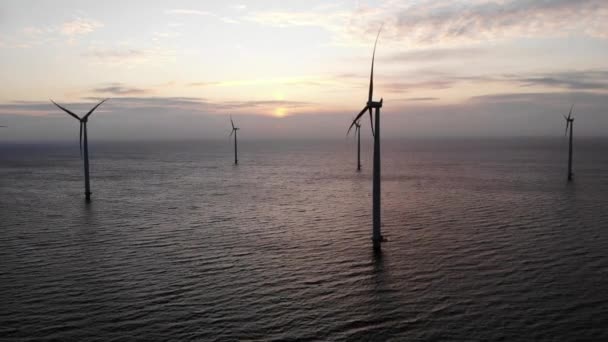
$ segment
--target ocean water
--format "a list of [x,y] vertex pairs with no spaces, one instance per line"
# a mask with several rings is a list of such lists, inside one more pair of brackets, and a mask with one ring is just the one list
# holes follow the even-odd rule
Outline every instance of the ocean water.
[[240,165],[233,166],[230,142],[91,142],[91,177],[93,203],[84,204],[82,167],[77,144],[0,144],[0,341],[119,341],[344,340],[407,341],[566,341],[583,340],[608,341],[608,139],[579,138],[575,142],[575,182],[566,183],[567,144],[565,139],[469,139],[383,140],[383,233],[389,240],[378,255],[371,249],[371,148],[367,142],[363,146],[363,172],[357,173],[354,141],[240,142]]

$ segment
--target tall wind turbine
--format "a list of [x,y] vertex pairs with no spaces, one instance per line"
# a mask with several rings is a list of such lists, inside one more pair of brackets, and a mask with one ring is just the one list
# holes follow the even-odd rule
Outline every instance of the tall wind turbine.
[[88,119],[91,114],[103,103],[109,99],[104,99],[96,105],[85,115],[81,118],[69,110],[65,108],[51,100],[52,103],[65,112],[76,119],[80,121],[80,149],[81,159],[83,156],[83,131],[84,133],[84,162],[85,184],[85,197],[87,202],[90,202],[91,198],[90,184],[89,177],[89,167],[88,148],[87,125]]
[[[373,78],[375,53],[378,40],[382,27],[381,27],[377,35],[373,51],[371,69],[369,91],[367,104],[355,118],[349,128],[347,134],[365,113],[367,110],[369,114],[372,133],[374,140],[373,171],[373,233],[372,238],[374,250],[381,250],[381,242],[385,241],[381,233],[381,173],[380,150],[380,109],[383,103],[383,98],[379,101],[373,101]],[[373,120],[372,110],[375,109],[375,120]]]
[[235,126],[231,116],[230,115],[230,119],[232,128],[231,132],[229,136],[232,136],[234,133],[234,151],[235,165],[239,164],[238,163],[237,146],[237,132],[239,129],[239,128]]
[[572,106],[569,113],[567,117],[564,115],[565,121],[566,119],[566,124],[565,135],[568,135],[568,128],[570,128],[569,141],[569,149],[568,170],[568,181],[572,181],[573,176],[572,169],[573,147],[573,128],[574,118],[571,116],[572,114],[574,104]]

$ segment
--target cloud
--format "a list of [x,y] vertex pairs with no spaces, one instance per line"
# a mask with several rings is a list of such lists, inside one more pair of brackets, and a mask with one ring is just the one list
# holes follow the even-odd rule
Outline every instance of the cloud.
[[309,106],[314,105],[309,102],[295,101],[273,100],[258,100],[256,101],[232,101],[224,102],[216,104],[219,108],[228,110],[233,109],[274,109],[278,107],[293,109],[303,108]]
[[41,35],[53,33],[56,29],[52,27],[39,27],[30,26],[23,28],[22,32],[29,36],[32,36]]
[[384,83],[381,85],[383,89],[393,93],[398,93],[407,92],[412,90],[427,89],[445,89],[450,88],[455,85],[458,81],[454,79],[449,79],[441,80],[433,80],[414,82],[392,82]]
[[165,31],[163,32],[154,32],[154,36],[153,40],[158,41],[156,40],[165,39],[174,39],[182,35],[181,34],[180,32],[172,31]]
[[436,101],[440,99],[436,97],[414,97],[412,98],[407,98],[404,100],[409,101],[419,102],[428,101]]
[[219,17],[220,20],[225,23],[232,24],[238,24],[239,22],[239,21],[233,18],[229,17]]
[[94,31],[98,28],[103,27],[103,25],[101,22],[91,19],[81,18],[77,18],[77,19],[63,23],[59,29],[62,34],[73,38],[79,35],[84,35]]
[[546,1],[524,0],[503,0],[505,1],[447,2],[436,3],[429,10],[426,2],[405,7],[397,11],[393,23],[396,35],[407,34],[419,43],[434,43],[446,41],[453,41],[460,42],[465,41],[472,42],[521,37],[553,36],[574,33],[592,35],[586,28],[587,23],[599,24],[605,21],[608,16],[608,4],[601,0],[566,0]]
[[269,85],[307,86],[319,86],[332,83],[332,80],[326,77],[312,76],[305,77],[292,77],[272,78],[252,79],[217,81],[195,82],[189,83],[188,86],[195,87],[207,87],[211,86],[228,87],[248,86]]
[[211,12],[198,10],[188,9],[173,9],[165,11],[165,13],[169,14],[188,15],[210,16],[215,16],[215,14]]
[[212,12],[199,10],[189,9],[172,9],[164,11],[166,14],[177,15],[187,15],[206,16],[213,17],[225,23],[232,24],[236,24],[240,22],[236,19],[231,17],[221,16],[217,14]]
[[598,38],[608,38],[608,3],[604,0],[556,0],[552,1],[520,0],[435,1],[427,0],[412,2],[389,0],[374,8],[359,6],[353,10],[336,9],[332,7],[315,9],[304,12],[286,11],[262,11],[253,13],[248,19],[263,25],[284,27],[293,26],[317,26],[333,32],[335,41],[340,44],[354,44],[371,41],[381,23],[385,23],[383,38],[396,42],[403,42],[410,46],[449,45],[493,41],[525,37],[550,37],[570,35],[586,36]]
[[[264,100],[234,101],[221,101],[213,102],[203,98],[191,97],[133,96],[112,98],[108,103],[118,107],[123,107],[131,109],[148,109],[152,108],[157,109],[177,109],[186,110],[191,113],[206,114],[222,113],[228,110],[238,112],[252,114],[270,114],[271,111],[279,107],[290,109],[300,109],[315,105],[313,103],[298,101]],[[99,101],[99,97],[86,97],[85,100],[92,101]],[[125,91],[131,89],[124,87]],[[117,91],[123,91],[122,88]],[[129,95],[125,92],[124,94]]]
[[38,116],[42,116],[51,113],[53,109],[53,105],[48,101],[43,102],[37,101],[15,101],[13,102],[0,104],[0,114],[5,115],[15,115]]
[[68,43],[74,43],[78,37],[88,34],[104,26],[100,21],[88,18],[76,18],[76,19],[64,22],[60,25],[42,26],[28,26],[20,30],[20,34],[14,35],[11,41],[4,44],[6,47],[29,48],[37,45],[41,45],[56,41],[62,38],[68,37]]
[[[177,109],[200,112],[211,108],[211,104],[202,98],[188,97],[174,97],[152,96],[145,97],[131,96],[122,97],[113,98],[107,103],[119,108],[138,109],[156,109],[173,110]],[[95,101],[101,100],[99,97],[87,97],[86,100]]]
[[113,66],[120,65],[125,65],[129,66],[146,63],[163,63],[173,59],[175,55],[175,51],[161,48],[151,48],[147,49],[133,48],[119,48],[92,48],[80,55],[96,63]]
[[235,5],[232,5],[231,8],[235,10],[242,11],[247,9],[247,5],[243,4],[239,4]]
[[[416,72],[396,73],[382,76],[381,81],[376,81],[376,86],[390,92],[400,93],[425,89],[435,90],[452,88],[465,84],[475,85],[496,84],[505,85],[515,89],[520,88],[526,88],[545,91],[550,90],[557,92],[572,91],[587,91],[604,92],[608,90],[608,70],[562,71],[541,73],[537,72],[510,74],[496,74],[464,75],[420,70]],[[363,74],[342,73],[333,76],[337,81],[346,84],[356,83],[360,87],[367,87],[366,79],[370,76]],[[415,79],[419,81],[406,82],[400,81],[404,79]]]
[[[111,99],[103,105],[94,117],[95,124],[90,133],[93,139],[131,140],[136,139],[154,140],[173,139],[221,139],[225,142],[229,127],[228,114],[232,114],[243,129],[243,139],[295,139],[342,138],[354,111],[329,111],[310,110],[305,107],[298,109],[298,114],[280,120],[270,116],[264,111],[254,111],[254,107],[302,106],[315,104],[274,101],[244,101],[210,102],[203,98],[183,97],[147,97],[130,96]],[[578,136],[590,135],[605,136],[608,123],[606,95],[587,92],[557,93],[544,92],[529,93],[506,93],[474,97],[461,103],[450,104],[430,103],[425,99],[405,101],[392,100],[385,103],[383,115],[383,136],[387,138],[407,137],[450,136],[466,137],[483,136],[529,136],[548,135],[557,137],[563,134],[563,119],[561,114],[566,114],[574,102]],[[12,127],[0,136],[0,140],[56,140],[77,139],[77,123],[47,101],[35,102],[17,102],[0,104],[0,117],[2,124]],[[99,98],[93,97],[73,102],[59,102],[77,113],[86,113]],[[27,117],[26,112],[35,112]]]
[[137,49],[100,49],[96,48],[82,53],[82,56],[96,60],[100,62],[111,64],[119,64],[140,61],[145,60],[146,56],[145,50]]
[[397,53],[381,59],[388,61],[401,63],[404,62],[434,62],[455,59],[466,59],[470,60],[472,58],[485,56],[488,52],[486,49],[475,47],[467,47],[463,48],[435,48],[409,51]]
[[331,31],[339,31],[350,16],[348,12],[317,11],[305,12],[272,11],[261,11],[253,13],[248,19],[249,20],[263,25],[272,26],[284,27],[295,26],[317,26],[325,28]]
[[[117,95],[104,104],[104,110],[113,113],[117,108],[120,113],[130,112],[135,113],[154,113],[166,115],[203,115],[224,113],[228,112],[245,114],[272,115],[280,107],[291,114],[295,114],[307,111],[315,107],[314,103],[298,101],[268,100],[224,101],[211,102],[203,98],[191,97],[138,96],[136,95],[152,92],[146,89],[132,88],[117,83],[110,86],[93,89],[93,93],[101,95],[86,97],[77,102],[58,102],[77,112],[90,110],[91,103],[98,101],[108,94]],[[59,113],[49,101],[17,101],[9,103],[0,104],[0,115],[11,115],[44,116]]]
[[219,85],[222,83],[220,82],[191,82],[193,83],[189,83],[188,86],[195,87],[203,87]]
[[530,93],[505,93],[486,95],[475,96],[470,98],[468,102],[475,103],[481,103],[498,105],[503,104],[534,104],[539,106],[543,106],[563,108],[569,108],[572,103],[576,103],[577,107],[586,106],[596,106],[600,105],[606,107],[605,101],[607,95],[588,92],[554,93],[556,92],[532,92]]
[[152,92],[150,89],[146,89],[131,87],[127,87],[120,83],[113,83],[104,87],[96,88],[92,90],[95,93],[105,94],[118,95],[139,95],[146,94]]
[[561,72],[549,74],[534,74],[530,76],[509,76],[525,87],[540,86],[560,89],[579,90],[594,90],[599,91],[604,90],[608,90],[608,71],[604,70],[597,70],[593,71],[579,71]]
[[[401,93],[425,89],[435,90],[451,88],[462,82],[479,82],[492,80],[487,76],[463,76],[444,73],[429,73],[420,71],[415,74],[410,72],[402,74],[396,73],[389,75],[383,75],[381,81],[376,78],[375,86],[391,93]],[[363,74],[341,73],[333,76],[336,81],[345,85],[352,85],[356,83],[357,87],[368,88],[369,74]],[[414,81],[404,82],[403,79],[416,79],[419,81]]]

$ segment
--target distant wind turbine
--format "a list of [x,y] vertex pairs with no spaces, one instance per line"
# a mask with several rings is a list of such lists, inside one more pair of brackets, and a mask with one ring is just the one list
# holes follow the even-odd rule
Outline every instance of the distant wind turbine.
[[238,163],[237,146],[237,131],[241,128],[239,128],[235,126],[231,116],[230,115],[230,120],[232,128],[231,132],[229,136],[232,136],[234,133],[234,151],[235,165],[239,164]]
[[[381,243],[385,240],[381,233],[381,173],[380,150],[380,109],[383,103],[383,98],[378,102],[373,100],[373,78],[375,53],[378,40],[382,27],[381,27],[377,35],[373,51],[371,69],[369,91],[367,104],[354,119],[349,128],[347,134],[358,122],[367,110],[369,113],[371,127],[374,138],[373,173],[373,233],[372,237],[373,243],[373,247],[376,251],[381,249]],[[372,109],[375,109],[375,124],[373,121]]]
[[568,128],[570,128],[569,141],[569,149],[568,170],[568,181],[572,181],[573,177],[572,169],[573,151],[573,128],[574,118],[570,115],[572,115],[573,107],[575,105],[572,105],[569,113],[567,117],[564,115],[565,121],[566,119],[566,124],[565,135],[568,135]]
[[357,140],[357,171],[360,171],[361,169],[361,160],[360,156],[361,152],[360,138],[360,133],[361,125],[359,121],[358,121],[354,123],[355,127],[355,136]]
[[85,115],[81,118],[69,110],[65,108],[51,100],[52,103],[65,112],[76,119],[80,121],[80,149],[81,159],[83,156],[83,131],[84,133],[84,162],[85,184],[85,197],[87,202],[90,202],[91,198],[90,184],[89,177],[89,167],[88,148],[87,125],[88,119],[91,114],[103,103],[109,99],[104,99],[96,105]]

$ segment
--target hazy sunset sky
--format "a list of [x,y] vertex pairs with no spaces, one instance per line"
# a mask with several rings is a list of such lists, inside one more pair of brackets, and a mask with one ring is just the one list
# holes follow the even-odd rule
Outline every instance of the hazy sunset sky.
[[0,132],[1,140],[72,139],[77,132],[77,122],[49,104],[51,98],[82,113],[100,98],[111,98],[91,119],[90,130],[92,139],[221,138],[228,132],[228,114],[232,114],[242,128],[242,137],[316,137],[343,136],[349,120],[365,105],[372,46],[378,28],[384,23],[377,52],[375,98],[384,97],[383,128],[388,137],[405,136],[563,135],[563,117],[574,102],[577,132],[583,135],[608,135],[608,4],[607,0],[329,1],[5,1],[0,2],[0,72],[4,84],[0,92],[0,125],[11,126]]

